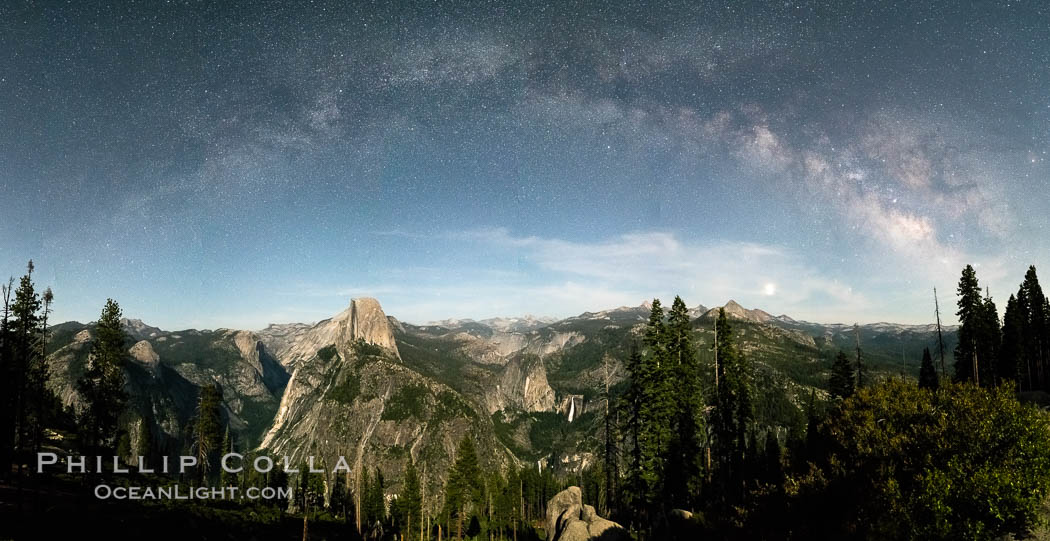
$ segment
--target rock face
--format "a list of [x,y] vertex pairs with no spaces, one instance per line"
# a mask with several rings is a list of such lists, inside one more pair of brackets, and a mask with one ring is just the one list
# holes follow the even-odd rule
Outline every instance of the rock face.
[[373,298],[356,298],[351,300],[350,306],[340,314],[311,326],[299,325],[272,325],[259,333],[261,339],[286,368],[293,369],[301,362],[308,359],[325,346],[334,344],[339,345],[360,340],[383,348],[391,352],[394,357],[400,357],[394,336],[392,326],[377,300]]
[[349,326],[341,328],[342,333],[340,337],[350,341],[361,339],[368,343],[382,347],[389,350],[398,355],[396,344],[390,322],[376,299],[372,298],[358,298],[351,301]]
[[[727,317],[745,320],[760,323],[768,323],[774,318],[766,312],[759,309],[746,309],[733,300],[730,300],[727,304],[722,307],[725,310]],[[707,311],[705,316],[714,318],[718,318],[719,307],[715,307]]]
[[592,506],[582,504],[582,492],[578,487],[572,486],[557,494],[548,502],[547,509],[546,526],[547,538],[553,541],[627,541],[631,538],[626,529],[616,523],[598,516]]
[[[281,358],[282,364],[296,366],[281,400],[277,415],[261,446],[297,464],[311,455],[330,468],[343,456],[356,477],[364,466],[378,468],[393,479],[398,479],[408,456],[426,465],[427,493],[440,490],[458,443],[466,435],[471,435],[485,466],[502,470],[513,463],[513,455],[497,440],[491,418],[455,389],[432,379],[405,365],[394,342],[393,325],[374,299],[355,299],[348,310],[333,318],[319,323],[299,336],[285,352],[295,359]],[[359,339],[378,347],[360,347],[354,343]]]
[[141,364],[155,377],[159,377],[160,360],[159,356],[155,351],[149,341],[145,340],[141,340],[132,346],[129,351],[132,358]]
[[[130,360],[125,367],[126,390],[130,399],[127,413],[121,419],[122,427],[138,436],[138,421],[145,418],[157,445],[180,446],[187,422],[194,415],[199,388],[217,383],[223,392],[223,415],[237,436],[246,441],[257,442],[274,417],[289,374],[266,349],[255,332],[218,329],[214,331],[185,330],[173,333],[150,326],[137,319],[122,320],[126,333],[136,341],[128,350]],[[50,386],[64,404],[78,410],[84,405],[75,384],[89,362],[94,325],[72,322],[57,325],[55,337],[49,345]]]
[[570,423],[584,413],[585,413],[584,404],[584,395],[578,394],[571,394],[565,396],[560,403],[557,411],[566,417]]
[[489,407],[490,413],[511,407],[530,412],[550,411],[555,404],[555,393],[548,383],[545,369],[541,360],[534,357],[519,357],[514,358],[506,364],[496,389],[495,401],[490,402]]

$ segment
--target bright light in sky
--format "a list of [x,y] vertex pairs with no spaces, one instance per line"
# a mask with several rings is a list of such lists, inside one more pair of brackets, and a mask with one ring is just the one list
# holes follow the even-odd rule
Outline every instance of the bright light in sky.
[[764,294],[768,296],[773,296],[776,292],[776,284],[772,283],[766,283],[763,290]]

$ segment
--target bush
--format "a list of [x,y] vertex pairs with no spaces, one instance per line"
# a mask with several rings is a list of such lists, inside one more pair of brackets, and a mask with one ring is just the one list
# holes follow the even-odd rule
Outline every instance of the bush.
[[1050,491],[1050,427],[1047,414],[1029,405],[1021,404],[1007,387],[988,390],[965,384],[944,384],[938,392],[921,389],[914,383],[895,380],[861,390],[832,411],[813,441],[816,470],[800,482],[799,495],[811,514],[808,524],[824,523],[818,536],[890,539],[991,539],[1010,533],[1021,534],[1038,521],[1038,511]]

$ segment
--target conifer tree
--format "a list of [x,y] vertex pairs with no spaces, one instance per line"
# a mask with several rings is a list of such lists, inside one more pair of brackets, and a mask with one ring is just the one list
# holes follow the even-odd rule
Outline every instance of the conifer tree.
[[56,400],[52,392],[47,388],[48,370],[46,358],[47,318],[54,298],[49,287],[42,296],[36,291],[33,279],[34,266],[31,260],[27,263],[27,272],[20,279],[12,302],[7,298],[11,289],[5,290],[5,312],[9,310],[6,326],[5,347],[8,369],[8,374],[11,378],[10,388],[13,405],[13,446],[19,452],[37,452],[43,441],[44,429],[50,413],[56,409]]
[[641,409],[644,398],[642,385],[648,376],[644,372],[647,366],[643,362],[641,353],[636,345],[632,345],[631,351],[627,363],[627,368],[629,376],[628,387],[624,400],[627,411],[627,421],[630,440],[630,458],[626,481],[625,503],[636,510],[640,507],[639,499],[644,492],[645,485],[642,476],[642,458],[640,441],[642,440],[642,413]]
[[1018,296],[1020,301],[1023,293],[1023,302],[1022,306],[1026,315],[1026,323],[1024,331],[1024,354],[1027,362],[1032,368],[1034,381],[1032,387],[1047,390],[1048,327],[1050,323],[1048,319],[1047,300],[1039,283],[1035,266],[1030,266],[1026,274]]
[[1025,390],[1030,389],[1030,383],[1024,377],[1024,344],[1025,316],[1021,311],[1021,307],[1016,295],[1011,295],[1008,300],[1003,318],[1001,347],[999,355],[998,372],[999,381],[1012,381],[1015,386]]
[[667,350],[667,329],[664,319],[664,313],[659,299],[654,299],[643,341],[646,349],[637,369],[637,380],[632,376],[632,385],[637,384],[637,422],[636,447],[638,488],[634,496],[637,500],[637,506],[643,514],[651,512],[664,496],[666,464],[672,438],[672,424],[675,412],[674,379],[676,367]]
[[458,539],[462,539],[464,521],[473,507],[477,506],[480,501],[482,483],[475,446],[469,435],[465,435],[458,447],[456,459],[447,481],[445,501],[446,515],[454,519]]
[[939,379],[928,347],[924,348],[919,377],[919,387],[931,390],[936,390],[939,386]]
[[849,398],[854,392],[854,372],[853,367],[849,361],[845,352],[840,350],[836,357],[831,370],[831,375],[829,381],[829,394],[834,398]]
[[605,392],[604,391],[605,404],[603,433],[604,441],[604,451],[603,460],[606,477],[604,483],[604,497],[600,503],[599,510],[603,515],[608,516],[611,510],[617,510],[619,473],[618,426],[616,411],[613,406],[612,385],[617,371],[610,361],[609,355],[604,355],[603,360]]
[[359,533],[363,533],[373,526],[373,512],[371,508],[372,481],[367,467],[362,467],[358,484],[357,499],[359,511],[357,515],[360,520],[358,525]]
[[676,296],[669,314],[665,335],[665,349],[673,378],[673,385],[668,381],[668,391],[673,396],[674,414],[670,443],[668,447],[665,502],[680,506],[691,505],[693,496],[698,493],[701,474],[701,462],[703,442],[702,401],[698,360],[692,338],[693,331],[687,308],[683,300]]
[[348,522],[350,511],[350,504],[349,491],[346,480],[346,475],[342,473],[336,473],[333,478],[331,493],[329,497],[329,507],[334,515],[343,517],[344,521]]
[[785,476],[782,459],[782,450],[779,441],[775,432],[771,430],[767,430],[765,440],[764,452],[763,481],[779,487],[783,484]]
[[3,305],[0,315],[0,479],[6,478],[11,469],[7,466],[11,463],[15,440],[16,380],[16,373],[13,360],[11,307],[13,302],[14,280],[12,276],[5,285],[0,286],[0,299]]
[[975,271],[971,265],[967,265],[963,270],[957,290],[959,298],[957,315],[960,323],[957,335],[958,343],[954,351],[955,361],[955,381],[973,381],[977,376],[974,365],[975,359],[979,364],[978,353],[982,336],[982,320],[985,314],[984,305],[981,295],[981,291]]
[[374,472],[374,476],[369,479],[366,472],[365,480],[368,486],[364,489],[363,497],[362,512],[366,522],[366,529],[374,529],[377,524],[381,525],[386,522],[387,517],[385,495],[385,482],[381,470],[377,467]]
[[95,335],[86,371],[77,383],[78,390],[86,403],[82,425],[86,431],[85,438],[89,449],[106,449],[110,445],[117,428],[119,418],[125,408],[128,397],[124,389],[125,381],[124,372],[128,357],[127,344],[128,338],[121,324],[121,312],[118,303],[108,298],[95,328]]
[[[221,455],[224,456],[235,452],[234,443],[231,433],[229,424],[227,424],[221,447]],[[222,470],[220,476],[221,481],[223,486],[237,486],[238,477],[236,473],[226,471],[226,469],[221,467],[221,461],[219,466]]]
[[221,425],[221,392],[216,385],[206,385],[200,389],[193,427],[193,446],[197,460],[198,479],[203,484],[218,465],[216,461],[221,448],[222,440]]
[[991,297],[988,292],[982,302],[982,311],[980,317],[980,338],[978,342],[978,348],[977,357],[979,361],[978,370],[979,383],[986,387],[995,387],[999,382],[999,375],[1000,371],[998,365],[1002,339],[1001,326],[996,305]]
[[33,375],[37,349],[33,345],[39,320],[37,315],[42,302],[35,290],[32,278],[34,267],[31,259],[27,266],[27,272],[20,279],[11,310],[12,314],[11,335],[13,355],[12,364],[14,374],[15,430],[14,436],[15,450],[24,451],[30,446],[32,439],[31,430],[32,420],[30,416],[33,410],[32,403]]
[[713,423],[714,448],[717,461],[718,476],[724,488],[722,497],[736,497],[742,485],[747,446],[747,435],[754,419],[751,383],[751,371],[746,360],[737,350],[731,326],[723,308],[719,310],[716,328],[718,339],[717,353],[719,361],[718,367],[720,384],[716,393],[712,419]]
[[856,389],[860,389],[868,384],[868,372],[867,367],[863,360],[862,351],[860,345],[860,332],[859,325],[855,323],[854,327],[855,339],[855,353]]
[[410,456],[406,465],[402,492],[399,497],[400,509],[404,514],[401,520],[407,531],[405,536],[411,538],[411,533],[420,530],[422,518],[422,505],[420,481],[419,475],[414,463]]

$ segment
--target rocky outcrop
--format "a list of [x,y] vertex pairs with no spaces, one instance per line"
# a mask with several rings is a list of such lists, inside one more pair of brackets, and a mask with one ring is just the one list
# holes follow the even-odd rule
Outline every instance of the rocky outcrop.
[[390,352],[396,358],[400,357],[393,332],[393,327],[377,300],[373,298],[356,298],[351,300],[349,307],[338,315],[311,326],[297,325],[273,325],[259,332],[260,338],[264,343],[273,344],[275,355],[282,365],[289,369],[294,369],[299,363],[312,357],[321,349],[329,345],[341,346],[359,340],[378,346]]
[[[125,319],[122,323],[127,333],[135,341],[130,344],[125,372],[126,390],[129,396],[127,413],[121,420],[124,429],[132,430],[141,418],[147,419],[158,445],[164,441],[179,442],[187,423],[194,414],[199,388],[217,383],[223,391],[224,415],[239,438],[256,443],[274,418],[288,376],[287,372],[268,351],[255,333],[220,329],[215,331],[186,330],[175,333],[153,327],[135,319]],[[77,380],[86,368],[90,357],[94,325],[71,322],[58,325],[49,349],[50,386],[64,405],[79,410],[84,406],[77,388]]]
[[351,301],[349,327],[344,326],[340,329],[343,333],[339,336],[347,341],[352,341],[360,339],[368,343],[383,347],[398,357],[398,352],[391,325],[377,300],[373,298],[356,298]]
[[258,335],[249,331],[230,331],[228,338],[231,338],[248,368],[255,372],[272,395],[279,396],[289,379],[289,375],[283,368],[273,355],[271,355]]
[[533,356],[518,356],[509,361],[503,370],[500,380],[496,387],[495,400],[489,402],[489,413],[509,408],[532,412],[551,411],[555,403],[555,393],[548,383],[545,368],[541,359]]
[[[277,417],[260,446],[297,463],[311,456],[330,467],[343,456],[356,476],[364,466],[378,468],[392,479],[398,479],[403,471],[405,458],[409,456],[423,465],[428,492],[441,490],[457,446],[465,434],[473,437],[484,466],[500,471],[515,463],[513,456],[498,440],[490,417],[481,413],[480,408],[451,387],[428,378],[406,366],[390,348],[368,349],[355,347],[351,341],[338,344],[328,344],[309,358],[299,361],[283,396]],[[354,324],[367,333],[369,322],[359,318]]]
[[706,317],[717,318],[719,314],[719,309],[724,309],[727,317],[760,323],[767,323],[775,318],[766,312],[759,309],[747,309],[743,307],[734,300],[731,300],[722,307],[716,307],[709,310],[704,314]]
[[139,341],[157,337],[164,333],[161,329],[145,324],[141,319],[134,319],[122,318],[120,321],[123,328],[132,338]]
[[132,358],[140,364],[154,377],[160,377],[160,357],[153,348],[150,342],[146,340],[141,340],[132,346],[129,351]]
[[618,524],[598,516],[593,507],[582,503],[582,493],[578,487],[572,486],[555,495],[547,504],[546,527],[547,539],[557,541],[628,541],[630,536],[627,530]]
[[543,336],[542,338],[530,340],[528,346],[524,348],[525,352],[541,356],[546,356],[582,343],[587,339],[581,333],[574,331],[569,332],[553,332],[548,336]]

